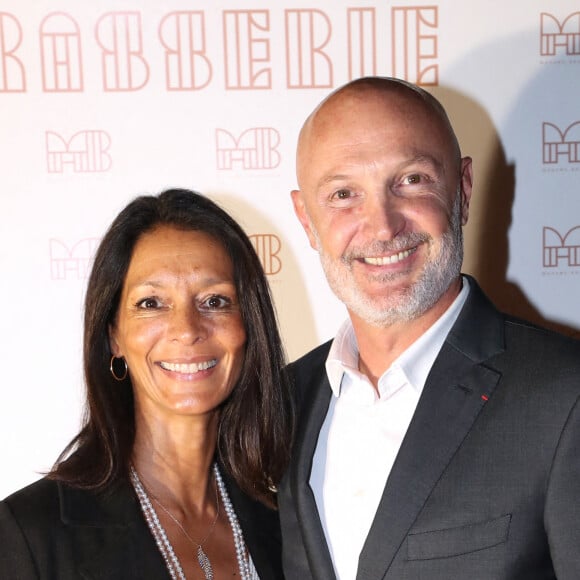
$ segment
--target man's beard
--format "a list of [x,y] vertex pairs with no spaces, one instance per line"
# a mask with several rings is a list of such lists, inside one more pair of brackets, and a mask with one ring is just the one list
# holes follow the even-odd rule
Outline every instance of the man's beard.
[[[393,240],[382,242],[377,241],[364,248],[353,248],[338,261],[331,259],[322,248],[316,230],[312,228],[318,247],[321,263],[331,289],[350,311],[372,326],[385,327],[398,322],[407,322],[418,318],[434,306],[460,274],[463,257],[463,237],[461,223],[461,196],[458,190],[455,198],[448,230],[441,236],[438,256],[431,256],[433,238],[426,234],[409,233],[399,236]],[[402,251],[421,243],[429,244],[430,251],[423,269],[416,281],[403,289],[392,292],[387,288],[383,294],[377,297],[372,297],[359,288],[353,273],[353,261],[364,256],[376,256]],[[374,276],[373,281],[378,284],[390,282],[405,274],[386,273]]]

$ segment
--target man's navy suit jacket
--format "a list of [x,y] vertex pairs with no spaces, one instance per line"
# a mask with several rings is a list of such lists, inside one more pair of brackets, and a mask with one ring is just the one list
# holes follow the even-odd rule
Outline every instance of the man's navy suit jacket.
[[[580,580],[580,342],[500,314],[470,277],[470,293],[433,366],[388,480],[380,504],[359,558],[357,580]],[[335,575],[309,480],[318,434],[327,412],[331,392],[324,366],[330,342],[303,357],[291,366],[295,381],[299,418],[291,465],[282,483],[279,496],[282,527],[284,572],[287,580],[333,580]]]

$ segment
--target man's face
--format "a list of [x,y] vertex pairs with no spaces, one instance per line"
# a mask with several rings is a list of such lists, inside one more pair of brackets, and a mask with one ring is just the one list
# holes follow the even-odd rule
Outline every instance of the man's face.
[[442,299],[459,273],[462,260],[462,225],[466,222],[471,186],[471,161],[467,158],[460,163],[445,123],[420,101],[399,92],[384,94],[374,93],[340,95],[322,108],[303,133],[298,155],[298,179],[301,190],[292,192],[295,208],[314,248],[319,251],[322,264],[331,287],[353,315],[376,327],[418,318]]

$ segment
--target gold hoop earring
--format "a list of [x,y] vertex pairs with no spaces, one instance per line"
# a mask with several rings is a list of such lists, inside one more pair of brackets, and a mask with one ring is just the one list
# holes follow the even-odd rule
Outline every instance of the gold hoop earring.
[[[128,367],[126,361],[123,357],[115,357],[114,354],[111,358],[110,367],[110,371],[115,380],[119,381],[120,382],[124,380],[127,376],[128,372]],[[116,359],[118,360],[122,360],[124,364],[124,372],[122,376],[118,376],[115,372],[114,365],[114,363]]]

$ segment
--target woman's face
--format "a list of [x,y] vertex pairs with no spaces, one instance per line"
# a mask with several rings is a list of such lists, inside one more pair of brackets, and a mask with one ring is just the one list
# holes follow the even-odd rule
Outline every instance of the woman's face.
[[136,409],[144,413],[206,414],[215,410],[230,394],[239,376],[243,361],[246,336],[234,283],[232,261],[220,243],[203,232],[182,230],[169,226],[162,226],[143,235],[136,243],[124,283],[115,323],[110,329],[111,350],[115,356],[125,358],[133,385]]

